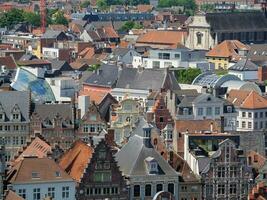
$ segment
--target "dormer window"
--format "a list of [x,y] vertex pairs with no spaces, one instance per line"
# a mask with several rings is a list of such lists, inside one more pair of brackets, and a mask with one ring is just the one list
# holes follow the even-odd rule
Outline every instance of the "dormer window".
[[11,114],[11,119],[15,121],[20,121],[21,117],[20,109],[19,108],[17,104],[13,107]]
[[38,172],[32,172],[32,179],[40,178],[40,176]]
[[13,114],[13,119],[17,120],[18,118],[19,120],[19,114]]
[[56,171],[55,173],[56,177],[61,177],[61,175],[59,171]]
[[150,138],[151,134],[151,130],[149,129],[145,129],[144,131],[144,135],[146,138]]
[[158,172],[158,164],[156,160],[152,157],[147,157],[145,160],[147,167],[147,171],[148,169],[149,174],[157,174]]
[[1,113],[0,116],[0,121],[4,121],[4,114]]

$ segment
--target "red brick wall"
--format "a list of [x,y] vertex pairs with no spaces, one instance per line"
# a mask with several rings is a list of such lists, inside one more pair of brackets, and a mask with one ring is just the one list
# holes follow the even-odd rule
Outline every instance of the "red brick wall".
[[258,69],[258,80],[261,82],[267,80],[267,66],[260,66]]

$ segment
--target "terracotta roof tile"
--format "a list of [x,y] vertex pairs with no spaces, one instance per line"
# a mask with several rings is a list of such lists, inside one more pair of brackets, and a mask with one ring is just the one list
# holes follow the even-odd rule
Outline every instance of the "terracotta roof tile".
[[47,143],[43,140],[38,137],[35,137],[32,142],[25,148],[15,160],[14,163],[18,163],[20,161],[26,156],[35,156],[39,158],[43,158],[47,157],[47,154],[51,153],[52,149],[52,147]]
[[86,91],[82,91],[81,90],[80,95],[85,95],[90,97],[90,101],[94,101],[97,105],[101,103],[104,98],[108,93],[108,91],[100,91],[98,90],[96,91],[92,89],[88,90],[90,89],[86,89]]
[[7,69],[16,69],[17,67],[17,66],[13,57],[11,56],[7,56],[3,57],[0,57],[0,66],[4,66],[2,65],[6,66]]
[[177,45],[180,43],[182,43],[186,36],[186,32],[180,31],[150,31],[142,35],[137,39],[137,43],[156,44],[162,44],[173,45]]
[[[47,158],[26,157],[23,159],[11,168],[7,174],[7,181],[14,184],[17,183],[26,183],[43,182],[64,181],[70,181],[72,180],[70,176],[65,172],[56,164],[54,160]],[[36,172],[35,176],[33,178],[33,172]],[[59,177],[58,175],[59,172]]]
[[65,32],[69,29],[67,27],[61,24],[52,24],[48,26],[50,27],[49,28],[54,31],[61,31]]
[[77,140],[69,150],[64,154],[60,160],[59,165],[59,166],[67,172],[75,181],[80,182],[81,179],[84,173],[84,171],[87,166],[90,162],[94,149],[90,146],[89,146],[85,143],[79,140]]
[[92,47],[87,47],[77,55],[81,58],[92,59],[95,54],[94,48]]
[[232,89],[229,93],[228,97],[227,99],[236,106],[241,108],[250,109],[256,109],[267,108],[267,99],[266,99],[257,93],[258,92],[252,91],[233,90]]
[[237,40],[226,40],[221,43],[217,45],[211,50],[206,54],[206,56],[210,57],[214,57],[231,58],[229,59],[234,60],[238,61],[241,57],[238,53],[239,50],[249,50],[249,47],[246,45]]
[[25,199],[21,197],[11,190],[8,190],[5,195],[5,198],[3,199],[8,200],[23,200]]
[[116,31],[115,31],[113,27],[107,26],[109,27],[105,27],[103,28],[105,33],[108,37],[109,38],[119,38],[119,36]]
[[142,13],[145,12],[149,12],[153,9],[153,5],[147,5],[139,4],[141,5],[137,5],[137,10]]
[[183,133],[183,132],[196,133],[196,132],[209,131],[211,127],[211,124],[213,124],[213,131],[217,132],[221,132],[221,130],[220,121],[210,120],[211,119],[207,119],[203,120],[176,120],[175,123],[176,128],[177,132]]

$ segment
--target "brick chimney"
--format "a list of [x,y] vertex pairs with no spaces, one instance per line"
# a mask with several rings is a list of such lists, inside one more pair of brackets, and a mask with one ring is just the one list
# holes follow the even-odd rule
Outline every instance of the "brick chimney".
[[264,66],[260,66],[258,69],[258,80],[261,82],[265,81],[266,79],[267,81],[267,66],[266,65]]

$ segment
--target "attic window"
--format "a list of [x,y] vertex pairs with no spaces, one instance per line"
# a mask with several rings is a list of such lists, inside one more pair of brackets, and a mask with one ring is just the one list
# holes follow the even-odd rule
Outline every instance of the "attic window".
[[55,173],[56,177],[61,177],[61,175],[59,171],[56,171]]
[[40,178],[40,176],[38,172],[32,172],[32,176],[33,180],[35,178]]
[[147,169],[149,173],[150,174],[154,174],[158,173],[158,164],[156,160],[152,157],[148,157],[144,160],[146,161]]

